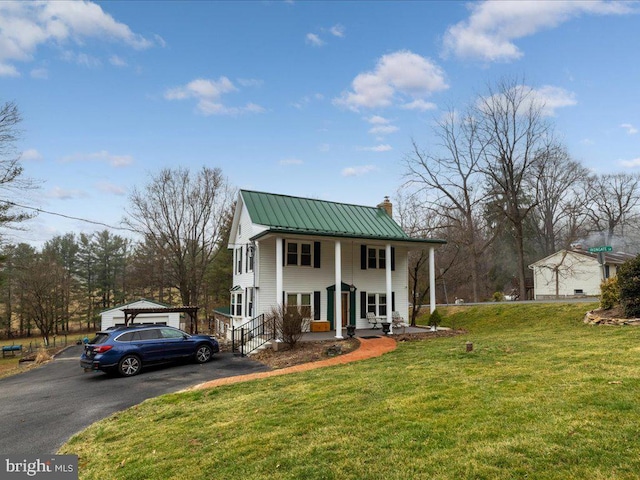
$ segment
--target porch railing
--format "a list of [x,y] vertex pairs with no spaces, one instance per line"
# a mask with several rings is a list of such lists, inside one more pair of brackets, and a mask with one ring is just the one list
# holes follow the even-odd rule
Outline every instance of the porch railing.
[[255,317],[239,327],[232,327],[232,352],[245,356],[256,350],[271,340],[276,338],[275,319],[267,319],[264,314]]

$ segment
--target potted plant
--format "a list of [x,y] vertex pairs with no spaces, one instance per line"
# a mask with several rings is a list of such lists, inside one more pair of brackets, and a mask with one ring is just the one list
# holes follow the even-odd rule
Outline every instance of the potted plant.
[[431,331],[437,331],[438,324],[439,325],[442,321],[442,319],[439,313],[436,308],[431,314],[429,318],[429,324],[431,328]]
[[346,326],[347,334],[351,339],[355,334],[355,332],[356,326],[352,324],[349,324]]

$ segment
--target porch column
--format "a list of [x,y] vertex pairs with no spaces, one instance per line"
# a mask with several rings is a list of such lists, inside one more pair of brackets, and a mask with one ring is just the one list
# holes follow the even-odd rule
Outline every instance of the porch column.
[[392,310],[393,306],[392,301],[392,281],[391,252],[391,244],[386,244],[385,249],[385,262],[386,284],[386,290],[387,316],[386,320],[390,325],[390,334],[393,334],[392,317]]
[[335,241],[335,293],[334,298],[335,312],[335,316],[334,316],[336,333],[335,338],[340,339],[344,338],[342,335],[342,319],[341,296],[342,292],[341,267],[341,242],[338,240]]
[[430,247],[429,252],[429,278],[430,300],[430,313],[433,313],[436,308],[435,281],[435,258],[434,247]]
[[282,238],[277,236],[275,240],[276,244],[276,304],[284,308],[283,301],[283,251]]

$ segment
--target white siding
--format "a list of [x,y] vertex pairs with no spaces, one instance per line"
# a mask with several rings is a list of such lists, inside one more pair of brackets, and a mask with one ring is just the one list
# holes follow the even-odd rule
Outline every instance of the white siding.
[[[321,268],[290,266],[283,266],[283,288],[286,293],[307,293],[320,292],[320,320],[327,320],[328,287],[335,285],[335,244],[333,240],[321,239]],[[386,293],[385,269],[362,270],[360,256],[361,240],[342,239],[342,282],[356,287],[355,312],[357,328],[367,328],[369,325],[366,318],[361,318],[360,292]],[[275,237],[260,240],[258,246],[259,270],[256,279],[259,286],[256,304],[256,314],[269,312],[277,303],[275,283],[276,266],[275,261]],[[408,295],[407,248],[395,248],[395,269],[392,273],[392,280],[396,311],[406,319],[408,315]],[[308,237],[296,239],[300,241],[318,241],[317,238]],[[368,244],[384,249],[384,243]],[[391,299],[388,299],[388,311],[391,312]]]
[[[237,326],[249,319],[246,316],[247,288],[252,287],[256,284],[255,275],[257,271],[257,266],[259,255],[258,248],[254,248],[254,263],[252,271],[247,271],[247,248],[254,246],[250,238],[264,230],[264,227],[252,224],[246,207],[242,204],[236,228],[229,243],[229,248],[233,250],[233,282],[231,287],[240,287],[242,295],[242,316],[238,317],[233,317],[234,324]],[[237,256],[240,251],[242,252],[242,271],[238,272],[238,265]],[[254,316],[256,316],[255,309],[255,298],[254,301]]]
[[602,280],[602,270],[596,259],[572,252],[568,252],[563,260],[563,252],[559,252],[532,265],[534,274],[534,290],[536,299],[548,298],[556,295],[556,281],[558,286],[558,295],[562,297],[575,295],[577,291],[583,291],[582,295],[595,296],[600,294],[600,284]]

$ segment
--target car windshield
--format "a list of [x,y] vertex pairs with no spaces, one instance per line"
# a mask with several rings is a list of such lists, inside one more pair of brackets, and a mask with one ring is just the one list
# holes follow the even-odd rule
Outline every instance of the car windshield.
[[109,338],[109,334],[107,333],[101,333],[101,332],[96,334],[96,336],[88,343],[95,344],[100,344],[106,342]]

